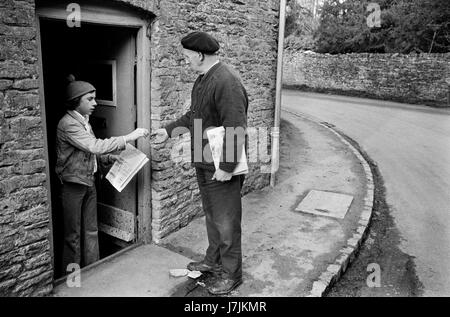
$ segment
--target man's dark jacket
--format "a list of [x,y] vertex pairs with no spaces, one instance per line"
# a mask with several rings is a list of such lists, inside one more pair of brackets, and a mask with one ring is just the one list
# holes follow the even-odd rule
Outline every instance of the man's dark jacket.
[[[175,137],[184,132],[183,129],[174,129],[178,127],[184,127],[190,130],[191,136],[191,161],[195,167],[202,168],[214,171],[215,168],[211,158],[208,141],[204,132],[207,128],[223,126],[225,128],[236,128],[241,127],[235,131],[244,131],[247,127],[247,120],[248,98],[246,91],[235,71],[221,61],[212,67],[205,75],[200,75],[195,82],[192,90],[190,110],[179,119],[165,126],[166,131],[170,137]],[[218,167],[223,171],[231,173],[237,165],[245,139],[244,135],[241,134],[232,138],[224,136],[224,142],[221,161]],[[200,131],[194,130],[194,119],[201,119],[202,135],[194,135]],[[227,155],[229,150],[233,150],[233,156]],[[203,149],[205,149],[206,154],[204,155]],[[202,140],[200,149],[200,139]],[[196,155],[193,154],[195,149]],[[197,124],[201,121],[197,120]],[[227,130],[231,132],[234,130]]]

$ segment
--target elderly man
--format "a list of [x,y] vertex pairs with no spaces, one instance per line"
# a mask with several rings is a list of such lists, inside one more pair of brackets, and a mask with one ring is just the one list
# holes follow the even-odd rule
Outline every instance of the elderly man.
[[[246,91],[238,76],[232,68],[218,60],[217,52],[220,47],[218,41],[208,34],[203,32],[193,32],[184,37],[181,41],[183,48],[183,54],[191,69],[199,73],[192,90],[190,110],[180,118],[155,132],[160,141],[165,141],[169,136],[174,137],[184,132],[180,127],[189,129],[191,136],[192,163],[195,168],[205,216],[207,233],[209,245],[203,261],[188,263],[188,269],[197,271],[218,273],[218,278],[214,284],[208,286],[208,291],[215,295],[226,294],[230,292],[242,283],[241,219],[242,210],[241,199],[241,190],[244,180],[244,175],[236,175],[232,174],[238,162],[245,140],[245,133],[235,135],[235,131],[245,131],[247,124],[247,117],[248,99]],[[222,158],[217,171],[210,157],[203,153],[208,153],[209,147],[208,140],[202,136],[207,127],[224,127],[227,132],[224,141]],[[229,130],[234,134],[230,138]]]

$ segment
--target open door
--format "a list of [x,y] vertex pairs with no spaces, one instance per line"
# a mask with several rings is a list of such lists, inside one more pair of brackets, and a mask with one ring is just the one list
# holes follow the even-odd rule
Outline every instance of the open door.
[[[137,30],[133,28],[119,27],[91,24],[85,24],[80,28],[67,28],[64,20],[40,19],[40,32],[45,99],[48,150],[49,150],[51,194],[52,199],[53,231],[55,272],[57,277],[65,274],[59,266],[62,249],[62,215],[59,199],[59,181],[54,173],[56,127],[60,119],[65,114],[64,99],[66,78],[70,73],[78,80],[84,80],[92,83],[97,89],[97,107],[90,119],[91,124],[97,137],[102,138],[127,134],[137,127],[136,89],[136,42]],[[105,178],[97,180],[100,255],[102,258],[134,243],[137,237],[138,189],[136,176],[121,193],[117,192]]]

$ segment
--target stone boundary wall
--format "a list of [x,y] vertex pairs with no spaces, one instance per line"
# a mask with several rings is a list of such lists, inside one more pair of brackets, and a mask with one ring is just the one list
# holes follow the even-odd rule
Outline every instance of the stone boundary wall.
[[36,28],[34,20],[34,0],[24,1],[0,1],[0,181],[0,296],[38,296],[47,294],[51,291],[53,276],[50,247],[50,218],[46,186],[46,158],[44,146],[44,138],[39,101],[38,67],[36,35]]
[[396,54],[370,54],[366,53],[333,55],[286,50],[284,55],[283,84],[285,88],[295,88],[307,91],[311,91],[349,95],[435,106],[450,106],[448,98],[450,88],[445,80],[450,77],[450,53],[442,54],[412,54],[408,55]]

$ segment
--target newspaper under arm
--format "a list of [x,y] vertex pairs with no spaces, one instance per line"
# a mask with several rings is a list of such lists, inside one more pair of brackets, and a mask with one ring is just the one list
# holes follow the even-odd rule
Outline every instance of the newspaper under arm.
[[[224,126],[217,127],[207,130],[207,135],[215,168],[218,171],[222,153],[225,131]],[[241,152],[241,156],[238,161],[237,165],[232,173],[233,177],[235,175],[248,174],[248,167],[246,155],[245,150],[245,144],[243,144],[243,148]]]

